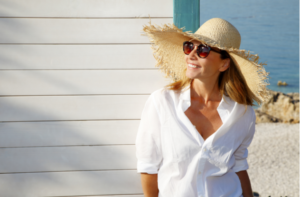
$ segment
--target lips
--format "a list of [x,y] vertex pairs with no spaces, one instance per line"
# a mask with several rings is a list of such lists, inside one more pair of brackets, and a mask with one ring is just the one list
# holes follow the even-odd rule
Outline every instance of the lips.
[[202,68],[200,66],[192,64],[188,64],[188,67],[191,68]]

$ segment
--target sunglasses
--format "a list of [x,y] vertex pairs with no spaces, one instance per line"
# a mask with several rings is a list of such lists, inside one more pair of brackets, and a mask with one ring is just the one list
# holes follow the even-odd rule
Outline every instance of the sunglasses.
[[192,42],[186,41],[183,44],[183,50],[186,55],[188,55],[194,50],[195,46],[199,46],[197,48],[197,55],[201,58],[205,58],[209,55],[210,51],[213,51],[221,54],[221,52],[211,48],[212,47],[202,44],[198,45],[194,45]]

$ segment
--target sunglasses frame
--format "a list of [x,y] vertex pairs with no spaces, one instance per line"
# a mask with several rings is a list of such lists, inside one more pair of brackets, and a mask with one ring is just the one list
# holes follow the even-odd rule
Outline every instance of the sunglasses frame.
[[[209,55],[210,51],[212,51],[216,52],[220,54],[222,54],[222,52],[220,51],[218,51],[214,49],[207,45],[202,44],[198,45],[193,44],[195,43],[189,41],[185,41],[184,43],[183,41],[183,50],[186,55],[189,55],[190,53],[186,54],[184,49],[184,45],[187,43],[192,43],[193,45],[193,50],[192,48],[191,52],[195,49],[195,46],[197,46],[197,54],[199,58],[205,58]],[[200,57],[200,51],[201,53],[200,48],[201,47],[203,46],[208,48],[208,52],[206,56],[204,57]]]

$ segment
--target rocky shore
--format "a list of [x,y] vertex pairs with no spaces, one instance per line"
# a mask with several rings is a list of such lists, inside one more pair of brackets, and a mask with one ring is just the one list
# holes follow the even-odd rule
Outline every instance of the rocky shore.
[[291,93],[285,94],[281,92],[274,91],[270,91],[272,96],[269,99],[269,100],[263,103],[260,108],[256,109],[255,108],[256,118],[256,123],[265,123],[270,122],[270,123],[274,122],[285,123],[299,123],[299,93]]
[[252,186],[253,191],[257,192],[263,197],[275,196],[290,197],[299,196],[299,93],[290,93],[286,94],[281,92],[271,91],[271,96],[268,101],[263,103],[260,108],[255,109],[256,117],[256,130],[254,138],[248,149],[249,150],[248,161],[250,166],[248,171]]

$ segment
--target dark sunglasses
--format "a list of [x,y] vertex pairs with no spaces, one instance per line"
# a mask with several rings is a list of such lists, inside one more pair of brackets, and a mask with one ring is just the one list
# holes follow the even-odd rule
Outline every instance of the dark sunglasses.
[[[221,54],[221,52],[211,48],[211,47],[206,45],[200,44],[199,46],[198,44],[197,51],[197,55],[201,58],[205,58],[209,55],[210,51],[213,51]],[[183,44],[183,50],[186,55],[188,55],[194,50],[195,46],[192,42],[186,41]]]

